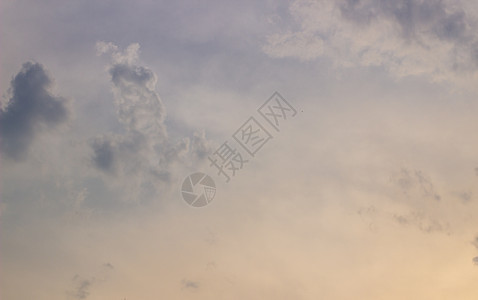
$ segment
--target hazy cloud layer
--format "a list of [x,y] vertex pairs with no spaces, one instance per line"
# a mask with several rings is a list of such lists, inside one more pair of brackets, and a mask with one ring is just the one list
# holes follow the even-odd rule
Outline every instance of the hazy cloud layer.
[[352,66],[384,66],[395,76],[422,75],[430,76],[434,80],[444,80],[455,79],[468,73],[476,75],[478,63],[477,47],[478,41],[476,34],[478,28],[474,16],[469,14],[463,9],[450,1],[434,0],[430,1],[414,0],[348,0],[336,1],[296,0],[290,6],[290,12],[295,21],[300,25],[299,29],[292,29],[270,35],[263,51],[274,57],[294,57],[304,60],[311,60],[322,56],[331,58],[336,65],[345,67]]
[[56,127],[67,120],[69,115],[69,110],[66,99],[62,97],[54,95],[51,90],[52,86],[52,81],[42,64],[29,62],[24,64],[20,72],[11,80],[11,97],[0,112],[1,148],[2,152],[8,157],[17,160],[24,158],[27,154],[30,146],[34,140],[36,135],[40,133],[43,129],[52,129]]
[[[59,1],[7,0],[2,3],[2,19],[5,41],[2,45],[2,79],[16,75],[18,66],[31,57],[45,64],[55,76],[62,95],[74,98],[71,115],[66,134],[59,130],[67,119],[48,125],[43,114],[34,113],[28,147],[32,155],[21,163],[1,164],[1,263],[0,289],[4,298],[13,300],[102,299],[285,299],[477,299],[476,275],[478,194],[476,141],[478,104],[475,91],[462,91],[454,81],[473,74],[474,15],[478,6],[470,1],[282,1],[134,1]],[[273,138],[227,185],[207,160],[212,145],[221,145],[251,114],[268,126],[255,110],[277,89],[299,112],[278,132],[272,129]],[[200,170],[214,177],[218,192],[211,206],[192,210],[179,194],[184,177]],[[431,83],[430,79],[451,80],[446,84]],[[427,76],[395,79],[413,73]],[[57,102],[64,99],[45,88]],[[245,150],[233,141],[238,151]]]

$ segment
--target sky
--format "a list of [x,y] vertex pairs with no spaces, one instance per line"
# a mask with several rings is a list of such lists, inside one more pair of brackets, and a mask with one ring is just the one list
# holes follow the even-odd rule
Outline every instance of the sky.
[[0,297],[5,300],[144,299],[392,299],[477,299],[478,295],[478,101],[478,2],[470,0],[427,0],[161,1],[144,0],[62,1],[4,0],[0,5],[0,93]]

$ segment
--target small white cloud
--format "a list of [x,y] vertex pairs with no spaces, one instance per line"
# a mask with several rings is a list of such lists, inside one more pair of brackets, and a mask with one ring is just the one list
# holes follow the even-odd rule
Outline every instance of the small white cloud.
[[96,43],[97,56],[98,54],[98,56],[111,52],[117,52],[118,48],[117,46],[110,42],[107,43],[102,41],[100,41]]
[[140,45],[137,43],[133,43],[128,46],[124,51],[120,51],[118,46],[110,42],[107,43],[102,41],[96,42],[96,50],[98,56],[105,54],[110,54],[113,64],[132,64],[137,61],[139,57],[139,53]]

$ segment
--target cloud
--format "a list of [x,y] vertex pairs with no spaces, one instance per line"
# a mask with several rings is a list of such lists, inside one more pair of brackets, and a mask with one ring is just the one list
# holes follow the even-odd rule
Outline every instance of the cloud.
[[420,170],[410,171],[408,169],[402,168],[398,174],[392,176],[391,180],[400,188],[405,195],[410,196],[411,193],[419,193],[423,197],[432,199],[437,201],[441,200],[441,196],[436,192],[434,185],[428,177]]
[[475,265],[478,265],[478,256],[476,257],[474,257],[473,260],[472,260]]
[[104,171],[109,173],[114,172],[115,168],[115,155],[113,147],[111,141],[104,139],[97,138],[91,142],[91,146],[94,152],[93,160],[96,167]]
[[125,126],[128,131],[135,131],[151,137],[163,139],[167,133],[164,124],[164,120],[166,112],[163,104],[156,90],[157,76],[151,69],[138,65],[139,53],[139,44],[135,43],[130,45],[123,51],[119,51],[117,46],[111,43],[99,42],[96,45],[98,54],[110,54],[112,63],[109,67],[109,72],[113,86],[113,91],[115,95],[116,106],[118,118]]
[[88,280],[84,280],[79,283],[78,288],[75,295],[77,299],[85,299],[88,297],[89,293],[88,289],[89,289],[92,283]]
[[116,114],[122,127],[119,132],[102,134],[90,139],[91,157],[92,165],[104,174],[126,180],[119,180],[124,187],[128,187],[136,190],[132,195],[140,193],[149,186],[153,194],[157,188],[158,183],[170,182],[176,162],[185,163],[189,161],[202,161],[209,151],[210,147],[204,131],[195,132],[189,137],[169,136],[167,128],[165,124],[166,110],[156,89],[157,76],[150,68],[139,65],[139,44],[131,44],[123,52],[113,43],[97,42],[97,54],[109,54],[111,61],[108,68],[115,100]]
[[151,136],[155,136],[160,138],[165,135],[164,121],[165,111],[159,96],[155,90],[156,82],[156,75],[149,69],[144,67],[125,64],[115,64],[110,68],[110,73],[114,87],[115,96],[117,103],[117,112],[120,120],[130,130],[138,131]]
[[329,1],[296,0],[288,8],[299,29],[291,28],[269,35],[263,51],[273,57],[293,57],[303,60],[311,60],[321,57],[330,57],[335,65],[340,67],[363,66],[383,66],[395,76],[424,75],[430,76],[434,80],[450,80],[468,74],[475,77],[478,65],[478,57],[476,49],[478,44],[476,33],[478,26],[474,21],[474,16],[466,13],[464,9],[448,1],[434,0],[430,1],[414,0],[355,0]]
[[478,234],[473,241],[472,243],[478,250]]
[[91,280],[83,279],[79,279],[78,276],[75,276],[74,280],[77,281],[77,285],[75,291],[73,291],[72,296],[76,299],[87,299],[90,294],[90,290],[93,283],[93,281]]
[[393,216],[396,222],[401,225],[405,226],[410,225],[416,227],[421,231],[425,233],[448,232],[449,230],[449,225],[441,222],[437,220],[432,218],[423,212],[415,211],[407,215],[395,214]]
[[182,289],[196,290],[199,289],[199,282],[194,281],[190,280],[183,279],[181,282]]
[[472,200],[472,196],[473,196],[472,192],[465,192],[467,191],[459,193],[458,192],[457,197],[461,199],[463,203],[467,203],[471,201]]
[[109,275],[113,272],[115,268],[112,264],[108,262],[101,265],[101,269],[97,269],[94,276],[82,276],[78,274],[73,277],[73,282],[74,288],[68,292],[67,291],[68,295],[76,299],[87,299],[91,295],[92,289],[102,285],[110,279]]
[[136,132],[135,133],[122,135],[106,134],[99,136],[91,140],[90,145],[93,151],[92,160],[96,168],[108,174],[113,175],[130,174],[135,173],[134,171],[142,168],[142,164],[146,164],[150,161],[154,160],[155,152],[146,146],[147,138],[143,134]]
[[52,80],[47,73],[43,65],[36,63],[28,62],[22,65],[21,71],[12,79],[10,91],[12,96],[0,112],[1,151],[9,158],[16,160],[20,160],[26,157],[30,147],[36,136],[43,129],[52,129],[65,122],[69,116],[68,102],[65,98],[51,94]]
[[415,177],[417,178],[420,187],[424,196],[428,198],[431,198],[438,201],[442,199],[441,198],[435,191],[435,190],[434,186],[430,180],[425,177],[422,171],[415,171]]
[[110,263],[106,263],[102,265],[104,266],[104,267],[108,269],[112,269],[110,270],[114,269],[114,266]]
[[422,33],[434,35],[441,39],[459,41],[466,35],[466,16],[463,10],[450,11],[450,9],[444,1],[421,1],[397,0],[393,1],[389,0],[347,0],[337,2],[343,18],[360,25],[369,25],[373,22],[381,18],[387,18],[396,24],[402,37],[409,39],[414,39],[419,40]]

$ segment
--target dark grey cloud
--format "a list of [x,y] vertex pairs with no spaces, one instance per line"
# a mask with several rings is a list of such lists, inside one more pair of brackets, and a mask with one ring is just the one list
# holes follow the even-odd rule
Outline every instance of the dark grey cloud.
[[92,158],[95,166],[99,169],[112,174],[115,170],[115,159],[116,161],[114,150],[110,140],[103,139],[97,138],[91,142],[91,146],[93,150],[94,154]]
[[51,129],[66,121],[69,115],[68,103],[65,98],[53,95],[51,91],[52,80],[45,70],[44,66],[38,63],[26,62],[22,67],[21,71],[12,79],[10,91],[11,97],[4,107],[0,111],[0,115],[1,151],[8,157],[15,160],[19,160],[25,157],[36,135],[44,128]]
[[159,173],[167,165],[162,162],[164,155],[163,151],[157,151],[151,146],[151,142],[149,137],[142,133],[137,131],[130,131],[123,134],[104,134],[90,140],[90,146],[92,151],[91,158],[94,167],[108,175],[119,176],[125,175],[130,176],[137,175],[142,172]]
[[[109,175],[136,175],[142,172],[148,172],[151,174],[161,174],[166,171],[169,163],[168,159],[176,159],[176,156],[172,157],[167,154],[170,152],[175,154],[181,151],[166,143],[168,142],[160,139],[156,145],[151,145],[151,138],[141,132],[135,131],[130,131],[122,135],[114,134],[105,134],[95,138],[90,141],[90,146],[92,151],[91,160],[94,166],[99,170]],[[165,180],[168,176],[160,178]]]
[[113,83],[117,86],[122,86],[126,88],[130,84],[132,84],[144,87],[151,83],[155,75],[150,69],[140,66],[133,66],[126,64],[114,64],[110,69],[110,73]]

